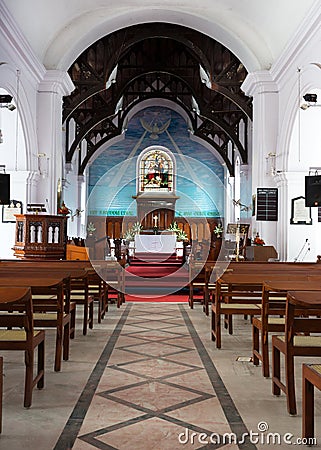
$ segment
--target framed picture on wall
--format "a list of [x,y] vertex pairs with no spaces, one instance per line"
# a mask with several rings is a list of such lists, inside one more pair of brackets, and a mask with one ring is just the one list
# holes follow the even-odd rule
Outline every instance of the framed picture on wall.
[[3,205],[2,214],[2,222],[5,223],[16,222],[16,219],[15,214],[22,214],[22,202],[17,200],[10,200],[10,203],[7,205]]
[[299,197],[293,198],[291,201],[291,215],[290,224],[301,225],[312,225],[311,208],[312,207],[306,207],[305,204],[305,197],[301,196]]

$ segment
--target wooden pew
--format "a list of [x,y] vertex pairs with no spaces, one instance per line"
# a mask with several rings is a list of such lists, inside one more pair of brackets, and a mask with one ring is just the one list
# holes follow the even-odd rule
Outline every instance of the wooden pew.
[[314,386],[321,391],[321,364],[302,364],[302,437],[306,439],[314,439]]
[[88,285],[88,291],[89,295],[93,297],[94,302],[96,301],[98,305],[97,316],[97,323],[101,323],[102,319],[104,319],[105,315],[108,310],[107,286],[107,284],[97,273],[94,269],[87,269]]
[[[212,340],[216,342],[216,347],[221,349],[221,316],[225,316],[229,333],[232,334],[232,315],[248,315],[252,317],[256,315],[261,315],[262,289],[265,279],[278,280],[280,281],[290,279],[294,276],[292,273],[276,271],[265,271],[263,272],[249,273],[245,272],[243,273],[225,272],[216,282],[216,286],[215,291],[212,295]],[[296,276],[298,277],[302,271],[298,271]]]
[[[222,316],[232,317],[232,315],[247,315],[252,316],[261,314],[261,300],[262,282],[261,278],[255,277],[250,280],[246,277],[228,273],[223,275],[216,282],[216,288],[212,300],[211,334],[212,340],[216,342],[216,347],[221,349],[221,320]],[[232,330],[230,325],[229,329],[229,333],[232,334]]]
[[0,286],[31,287],[31,291],[33,296],[33,322],[35,326],[41,328],[52,327],[56,327],[56,343],[54,369],[56,371],[61,371],[61,359],[69,360],[70,319],[69,298],[69,294],[65,295],[66,287],[65,279],[61,277],[47,272],[39,273],[37,278],[33,273],[28,273],[24,272],[24,275],[8,273],[6,275],[0,272]]
[[253,273],[257,271],[260,272],[274,268],[274,270],[301,270],[303,269],[307,271],[314,270],[321,274],[321,267],[319,264],[310,262],[274,262],[263,262],[246,261],[242,262],[231,262],[228,266],[228,271],[236,271],[240,272],[244,271],[248,272],[250,271]]
[[[44,373],[45,331],[41,330],[34,330],[32,297],[30,288],[22,287],[9,287],[0,287],[0,326],[5,328],[0,335],[0,350],[13,351],[24,351],[25,355],[25,375],[24,406],[28,409],[32,403],[32,393],[33,389],[36,385],[41,390],[44,386]],[[37,368],[37,372],[34,377],[34,352],[36,348],[38,349]]]
[[116,261],[103,261],[100,263],[95,263],[95,267],[100,275],[105,281],[107,285],[107,302],[111,299],[112,295],[116,295],[117,299],[117,307],[119,308],[125,301],[125,272],[123,266]]
[[[295,388],[294,359],[295,356],[307,357],[308,356],[321,356],[321,320],[321,290],[316,291],[287,291],[285,331],[281,336],[272,335],[272,393],[280,396],[281,390],[286,394],[287,400],[287,409],[289,414],[293,415],[297,414]],[[280,358],[280,353],[284,353],[285,367],[285,382],[281,381]],[[306,317],[297,317],[296,309],[305,310]],[[319,333],[314,336],[313,333]]]
[[93,304],[94,298],[88,294],[88,270],[93,270],[92,267],[87,264],[88,267],[83,267],[83,264],[72,264],[72,261],[65,264],[65,261],[46,261],[42,262],[26,261],[8,264],[2,266],[0,263],[0,274],[19,269],[26,273],[40,273],[45,275],[49,272],[66,278],[70,278],[69,294],[71,297],[70,303],[71,307],[71,338],[74,338],[75,329],[75,316],[76,312],[75,307],[76,304],[83,306],[83,334],[86,335],[88,326],[93,329],[93,317],[94,311]]
[[[254,317],[252,322],[253,354],[253,361],[254,365],[258,365],[260,360],[262,363],[262,372],[264,377],[269,377],[269,333],[274,332],[284,332],[285,326],[285,315],[287,291],[292,289],[301,290],[314,290],[321,289],[321,280],[303,275],[301,279],[300,274],[286,275],[287,280],[282,280],[266,281],[263,283],[261,317]],[[297,311],[297,314],[301,314],[301,311]]]
[[[197,283],[200,284],[196,287],[200,287],[203,291],[203,296],[202,300],[204,312],[208,315],[209,309],[209,301],[213,298],[216,287],[216,280],[224,274],[228,273],[254,275],[266,275],[270,273],[277,275],[283,273],[299,273],[309,275],[313,274],[321,276],[321,265],[316,263],[273,262],[255,262],[251,261],[235,262],[216,261],[209,264],[200,262],[195,263],[193,261],[190,269],[190,293],[189,297],[190,307],[193,308],[193,291],[191,287]],[[193,282],[193,264],[197,264],[195,272],[197,276]]]
[[2,431],[2,419],[3,401],[3,358],[4,357],[0,356],[0,434]]
[[[105,298],[101,295],[94,295],[94,301],[97,300],[98,304],[98,312],[97,317],[99,323],[107,311],[108,307],[107,297],[108,297],[107,291],[112,292],[117,286],[117,280],[119,269],[121,266],[121,262],[98,260],[91,261],[87,260],[69,260],[47,261],[37,260],[33,261],[19,260],[0,260],[0,271],[2,267],[13,267],[16,269],[28,267],[34,268],[36,271],[38,267],[50,269],[62,269],[68,271],[73,277],[74,272],[72,271],[85,270],[90,274],[96,273],[96,276],[89,276],[92,282],[92,286],[99,289],[102,282],[102,289],[104,290]],[[105,266],[108,263],[114,270],[114,277],[110,276],[112,272],[108,272],[108,280],[110,283],[108,290],[108,283],[102,278],[100,269],[101,265]],[[123,293],[116,290],[116,294],[118,298],[117,304],[118,308],[124,300]],[[86,321],[85,310],[84,312],[84,321]],[[119,283],[123,285],[123,280]]]

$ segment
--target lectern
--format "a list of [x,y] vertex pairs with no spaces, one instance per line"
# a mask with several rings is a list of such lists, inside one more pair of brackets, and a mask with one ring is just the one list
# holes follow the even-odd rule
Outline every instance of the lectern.
[[15,244],[13,248],[15,256],[22,259],[65,259],[66,255],[66,233],[67,217],[62,215],[32,214],[16,214]]

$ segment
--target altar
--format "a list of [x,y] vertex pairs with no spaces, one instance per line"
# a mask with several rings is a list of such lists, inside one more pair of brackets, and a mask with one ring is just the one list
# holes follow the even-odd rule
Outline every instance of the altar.
[[156,235],[156,234],[152,235],[142,234],[136,234],[135,239],[135,253],[161,253],[172,254],[176,252],[176,235],[160,234]]

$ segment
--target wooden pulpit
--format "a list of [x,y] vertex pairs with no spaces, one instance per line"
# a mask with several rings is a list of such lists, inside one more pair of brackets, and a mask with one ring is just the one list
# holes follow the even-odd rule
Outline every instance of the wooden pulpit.
[[15,244],[13,248],[15,256],[22,259],[50,259],[54,260],[61,259],[66,259],[66,251],[67,217],[63,215],[31,214],[16,214]]

